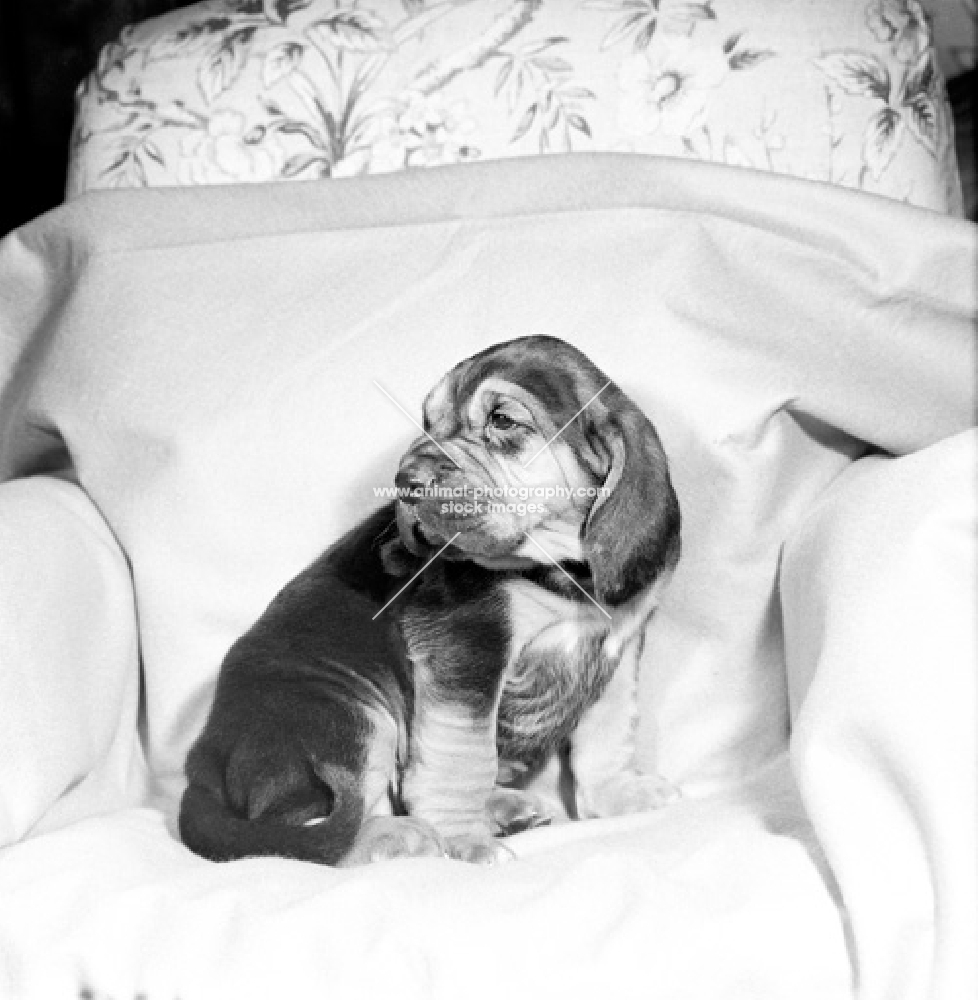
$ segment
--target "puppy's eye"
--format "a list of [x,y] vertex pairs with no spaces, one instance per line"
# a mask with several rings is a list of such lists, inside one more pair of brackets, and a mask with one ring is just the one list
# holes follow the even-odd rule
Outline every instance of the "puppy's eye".
[[495,429],[502,431],[507,431],[517,426],[517,422],[501,411],[498,410],[489,415],[489,424]]

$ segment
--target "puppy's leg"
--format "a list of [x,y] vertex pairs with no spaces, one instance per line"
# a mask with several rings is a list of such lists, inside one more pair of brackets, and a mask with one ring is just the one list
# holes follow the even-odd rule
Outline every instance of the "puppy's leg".
[[[487,807],[498,773],[496,731],[499,699],[509,655],[510,632],[493,595],[491,574],[479,583],[478,571],[440,567],[443,578],[429,571],[401,622],[413,667],[415,696],[406,767],[401,782],[401,799],[409,814],[432,824],[445,839],[450,856],[473,863],[492,864],[509,858],[512,852],[493,838]],[[460,604],[455,594],[464,588],[468,600]]]
[[634,758],[636,729],[638,720],[637,671],[642,644],[641,635],[636,635],[623,649],[620,662],[602,695],[584,714],[571,737],[570,763],[576,782],[577,813],[580,819],[616,816],[660,808],[679,797],[679,790],[658,775],[642,774],[637,771]]
[[415,706],[408,757],[409,762],[402,779],[401,796],[408,813],[433,825],[445,839],[449,855],[460,860],[490,865],[509,858],[512,852],[493,838],[487,805],[497,778],[496,719],[501,682],[492,673],[502,673],[494,664],[483,664],[489,669],[471,671],[479,677],[478,691],[461,681],[454,658],[466,650],[452,648],[452,661],[437,655],[415,661]]
[[442,700],[430,682],[418,685],[415,721],[409,757],[410,761],[402,782],[402,797],[410,815],[430,822],[444,836],[450,856],[473,863],[492,864],[510,858],[511,852],[493,837],[487,805],[494,788],[497,771],[494,709],[485,717],[466,705]]

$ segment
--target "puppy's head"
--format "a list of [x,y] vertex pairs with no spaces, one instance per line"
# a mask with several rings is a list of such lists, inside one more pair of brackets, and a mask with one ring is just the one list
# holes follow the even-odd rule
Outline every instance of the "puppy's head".
[[424,403],[424,434],[415,441],[402,458],[395,482],[400,491],[398,522],[402,542],[418,556],[449,544],[445,556],[470,559],[492,568],[567,561],[589,564],[597,599],[613,606],[624,602],[653,582],[679,555],[679,512],[662,447],[651,423],[637,407],[579,351],[559,339],[534,335],[497,345],[457,365],[430,392]]

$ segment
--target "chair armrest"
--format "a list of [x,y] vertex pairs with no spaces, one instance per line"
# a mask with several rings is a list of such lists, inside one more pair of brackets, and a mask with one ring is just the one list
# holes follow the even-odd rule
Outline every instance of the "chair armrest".
[[139,666],[136,618],[129,569],[123,554],[94,505],[76,485],[53,478],[37,477],[0,485],[0,846],[84,816],[101,812],[130,798],[141,779],[137,729]]
[[905,458],[861,460],[839,478],[785,549],[781,591],[793,721],[792,760],[802,797],[840,887],[855,950],[861,997],[951,997],[976,996],[974,946],[978,933],[974,887],[978,882],[976,707],[978,560],[976,498],[978,435],[969,431]]

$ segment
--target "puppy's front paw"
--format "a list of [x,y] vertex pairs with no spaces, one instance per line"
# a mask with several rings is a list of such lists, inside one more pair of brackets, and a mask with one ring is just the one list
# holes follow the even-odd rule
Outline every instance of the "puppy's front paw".
[[627,772],[618,775],[596,787],[587,789],[578,789],[578,813],[581,818],[615,817],[659,809],[681,798],[681,791],[665,779],[657,775],[647,775]]
[[360,830],[351,850],[340,864],[344,867],[366,864],[388,859],[422,857],[444,857],[447,851],[447,846],[433,826],[425,821],[409,816],[378,816],[366,820]]
[[551,823],[553,818],[539,797],[529,792],[519,789],[496,787],[491,794],[487,803],[487,809],[493,831],[501,836],[506,836]]
[[488,833],[475,832],[447,837],[448,852],[450,857],[473,864],[491,866],[513,860],[516,854]]

